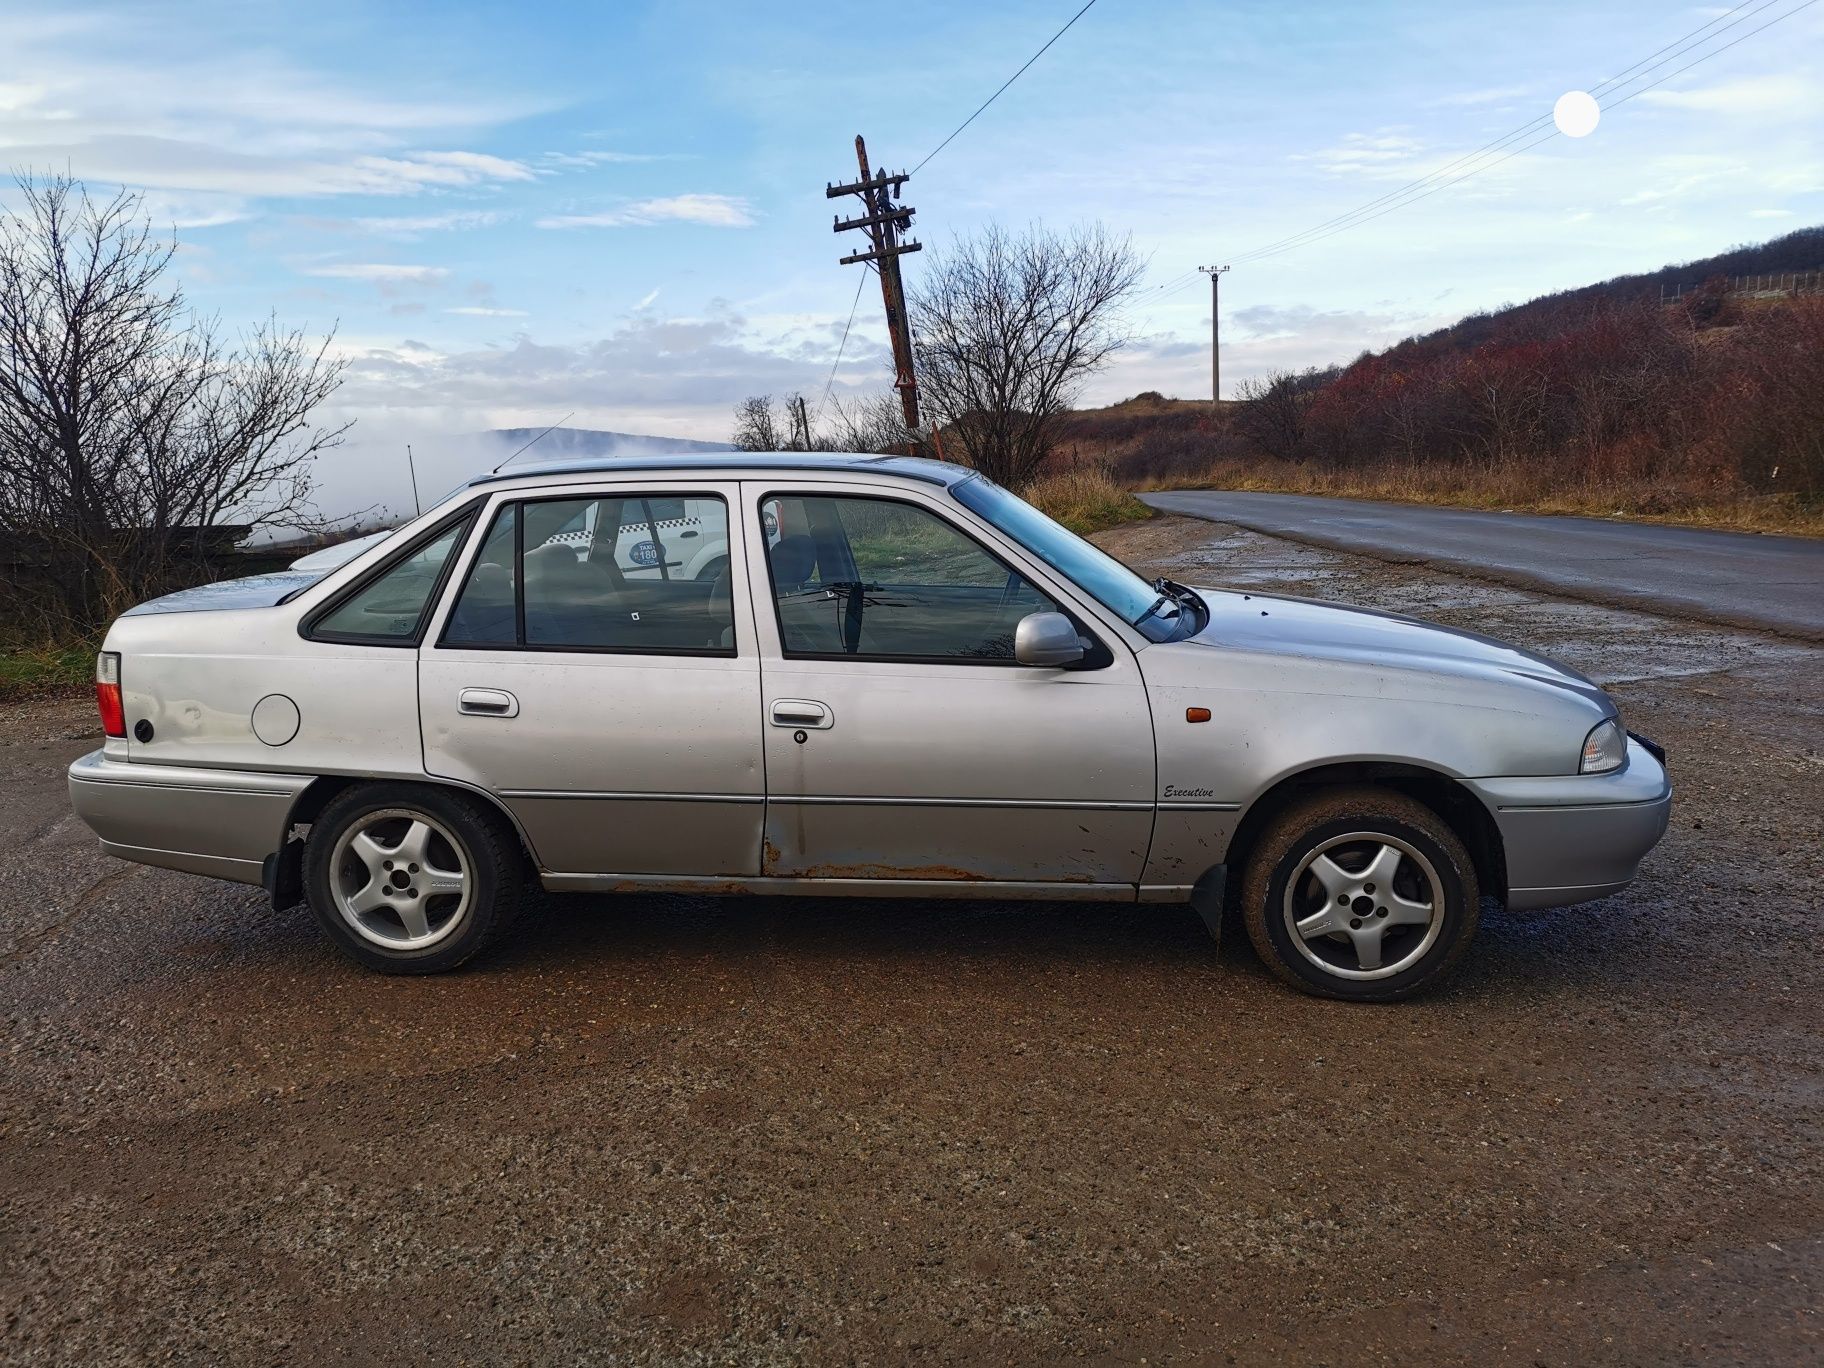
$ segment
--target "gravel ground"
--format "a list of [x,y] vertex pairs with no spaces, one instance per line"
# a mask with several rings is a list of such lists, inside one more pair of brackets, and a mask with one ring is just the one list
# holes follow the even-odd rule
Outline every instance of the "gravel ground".
[[368,976],[335,956],[301,910],[275,916],[255,891],[104,861],[66,807],[61,768],[93,741],[86,702],[15,705],[0,721],[0,988],[6,1057],[0,1121],[0,1354],[9,1362],[847,1362],[1784,1363],[1824,1358],[1824,1155],[1820,1146],[1824,650],[1375,563],[1191,520],[1159,519],[1100,538],[1135,565],[1176,576],[1384,606],[1505,636],[1562,658],[1612,685],[1632,725],[1668,745],[1677,793],[1673,829],[1628,894],[1583,909],[1488,918],[1452,986],[1419,1002],[1381,1009],[1303,999],[1267,976],[1238,934],[1217,951],[1183,908],[554,898],[509,951],[475,972],[420,982]]

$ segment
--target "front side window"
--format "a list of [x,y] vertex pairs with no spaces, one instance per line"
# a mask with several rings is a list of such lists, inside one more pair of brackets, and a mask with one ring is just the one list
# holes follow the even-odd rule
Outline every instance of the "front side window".
[[1173,600],[1099,547],[1076,535],[1027,502],[976,473],[952,487],[953,497],[1155,642],[1174,640],[1195,629],[1195,621]]
[[312,636],[389,643],[415,642],[429,605],[451,556],[470,528],[471,518],[466,516],[419,545],[407,555],[314,622],[310,629]]
[[767,533],[769,568],[785,654],[1012,663],[1015,630],[1020,619],[1033,612],[1060,611],[1058,603],[972,539],[941,518],[913,504],[865,497],[776,495],[763,501],[760,520]]
[[[726,503],[717,497],[614,496],[542,500],[505,505],[497,515],[458,596],[442,640],[448,646],[641,652],[733,654],[734,620],[729,572]],[[678,515],[687,504],[691,517]]]

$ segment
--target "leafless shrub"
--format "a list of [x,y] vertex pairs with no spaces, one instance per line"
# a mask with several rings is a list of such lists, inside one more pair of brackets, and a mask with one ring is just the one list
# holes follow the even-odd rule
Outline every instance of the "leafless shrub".
[[817,436],[817,449],[867,453],[905,452],[909,443],[900,398],[890,390],[884,390],[846,402],[838,396],[831,400]]
[[1288,460],[1306,455],[1307,420],[1314,394],[1325,378],[1315,371],[1301,373],[1278,371],[1263,377],[1244,380],[1236,391],[1241,402],[1233,421],[1237,431],[1271,455]]

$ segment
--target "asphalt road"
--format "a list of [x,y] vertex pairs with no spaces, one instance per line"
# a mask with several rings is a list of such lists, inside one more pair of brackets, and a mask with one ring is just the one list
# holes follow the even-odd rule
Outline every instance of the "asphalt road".
[[1816,1365],[1824,1353],[1824,1045],[1816,1026],[1824,985],[1824,648],[1560,600],[1289,543],[1191,519],[1161,518],[1103,535],[1112,551],[1149,572],[1356,601],[1482,629],[1556,655],[1614,688],[1632,724],[1672,748],[1674,826],[1627,893],[1578,909],[1485,917],[1455,979],[1437,994],[1385,1009],[1310,999],[1279,985],[1234,933],[1218,949],[1184,907],[554,896],[471,971],[427,980],[376,977],[338,956],[303,909],[274,915],[254,889],[106,860],[67,806],[63,766],[96,743],[92,702],[0,705],[0,1364],[1039,1364]]
[[1301,495],[1232,491],[1184,491],[1143,494],[1142,499],[1157,509],[1235,524],[1252,530],[1397,561],[1423,561],[1505,583],[1544,588],[1572,598],[1643,607],[1701,621],[1766,630],[1824,642],[1824,540],[1708,530],[1587,518],[1474,511]]

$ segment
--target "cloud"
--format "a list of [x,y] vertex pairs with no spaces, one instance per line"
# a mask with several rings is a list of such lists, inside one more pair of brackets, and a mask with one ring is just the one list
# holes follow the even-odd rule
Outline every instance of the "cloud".
[[[1426,311],[1318,309],[1306,306],[1253,305],[1224,313],[1221,354],[1224,395],[1233,398],[1239,383],[1273,373],[1348,363],[1366,349],[1383,347],[1451,321],[1455,316]],[[1183,397],[1208,398],[1209,390],[1208,314],[1201,319],[1204,338],[1183,338],[1165,331],[1146,337],[1120,352],[1109,370],[1086,386],[1084,403],[1108,403],[1148,388]]]
[[395,263],[351,263],[325,265],[307,268],[305,274],[327,278],[377,282],[389,284],[427,284],[449,276],[448,268],[432,266]]
[[1824,115],[1824,87],[1816,81],[1793,75],[1765,75],[1687,89],[1655,89],[1643,91],[1638,97],[1641,102],[1665,108],[1689,110],[1728,116],[1798,118]]
[[443,310],[447,314],[486,317],[527,317],[527,311],[518,309],[478,305],[450,307]]
[[1776,219],[1794,217],[1796,212],[1790,209],[1782,208],[1757,208],[1750,211],[1750,217],[1758,219]]
[[756,222],[747,199],[719,194],[683,194],[677,196],[639,201],[615,209],[591,214],[561,215],[541,218],[536,226],[546,229],[566,229],[594,227],[648,226],[672,221],[719,227],[750,227]]
[[1509,85],[1458,92],[1437,97],[1429,102],[1433,107],[1471,107],[1510,102],[1533,94],[1532,88],[1524,85]]
[[1307,154],[1300,154],[1293,159],[1312,161],[1328,173],[1343,175],[1381,175],[1393,170],[1405,175],[1423,146],[1416,139],[1394,130],[1382,130],[1373,134],[1348,133],[1339,144]]
[[537,159],[540,165],[556,169],[588,169],[611,164],[639,164],[671,159],[677,154],[653,154],[631,153],[607,150],[590,150],[581,152],[546,152]]
[[506,219],[507,215],[498,211],[469,210],[418,216],[358,217],[349,222],[365,231],[388,236],[413,237],[432,232],[478,228],[494,225]]
[[90,180],[175,191],[189,191],[246,196],[410,195],[429,189],[461,189],[533,178],[533,171],[520,162],[471,152],[412,152],[389,156],[363,155],[331,160],[261,155],[229,150],[201,142],[133,134],[107,134],[76,142],[1,145],[9,162],[29,166],[70,166],[77,175]]
[[365,88],[297,67],[271,50],[204,46],[191,34],[178,34],[144,6],[107,13],[34,15],[10,5],[0,8],[0,51],[7,53],[7,72],[30,75],[0,83],[0,153],[9,165],[65,168],[85,180],[169,191],[244,197],[401,194],[529,181],[537,173],[521,162],[464,147],[472,132],[555,107],[551,97],[504,97],[465,90],[461,99],[412,92],[410,76]]
[[[574,409],[573,425],[625,431],[649,431],[723,440],[734,406],[747,394],[821,391],[836,351],[842,320],[783,333],[759,329],[743,316],[730,314],[701,318],[665,318],[641,313],[600,338],[558,345],[522,335],[508,345],[441,351],[418,344],[340,337],[336,353],[350,363],[336,409],[385,421],[486,427],[539,425]],[[838,391],[889,383],[890,370],[883,345],[858,330],[847,341]]]
[[654,303],[660,294],[660,287],[654,287],[635,304],[635,309],[645,309]]
[[446,183],[467,185],[489,180],[530,181],[534,176],[532,169],[521,162],[486,154],[463,151],[420,152],[408,161],[419,168],[429,167],[442,168],[449,178]]
[[151,190],[138,193],[142,212],[154,224],[161,227],[167,225],[179,229],[201,229],[244,221],[254,216],[255,210],[244,197],[236,195]]

